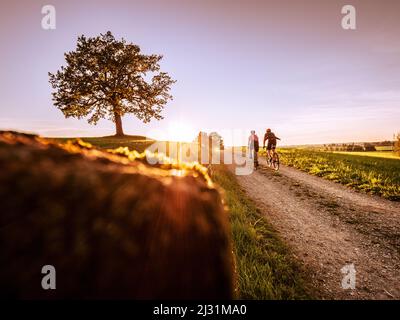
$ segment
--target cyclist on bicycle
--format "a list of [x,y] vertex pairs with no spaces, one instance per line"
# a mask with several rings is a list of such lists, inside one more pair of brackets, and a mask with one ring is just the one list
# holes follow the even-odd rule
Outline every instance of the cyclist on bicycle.
[[[265,148],[265,142],[268,140],[267,148],[268,158],[271,159],[273,154],[275,151],[277,143],[277,140],[282,140],[276,136],[271,130],[269,127],[266,131],[265,136],[264,134],[263,148]],[[273,153],[271,154],[271,149]]]

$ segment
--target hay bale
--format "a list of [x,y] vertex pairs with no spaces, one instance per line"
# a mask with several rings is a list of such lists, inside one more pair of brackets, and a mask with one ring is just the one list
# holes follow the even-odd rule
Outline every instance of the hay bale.
[[[0,226],[0,294],[4,297],[27,298],[73,298],[194,299],[198,298],[215,299],[228,299],[233,297],[233,264],[227,213],[223,207],[220,195],[199,166],[186,166],[184,176],[177,176],[177,164],[168,164],[152,167],[145,164],[144,158],[133,159],[123,152],[102,152],[82,143],[61,145],[49,142],[39,137],[9,132],[0,132],[0,199],[1,203]],[[53,265],[56,270],[56,290],[44,290],[41,286],[42,277],[41,270],[43,265]]]

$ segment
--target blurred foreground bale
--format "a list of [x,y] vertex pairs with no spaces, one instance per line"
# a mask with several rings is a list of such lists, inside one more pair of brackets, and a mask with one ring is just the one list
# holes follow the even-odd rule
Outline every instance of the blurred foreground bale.
[[[49,142],[39,137],[8,132],[0,132],[0,199],[1,203],[0,224],[0,293],[1,297],[30,298],[132,298],[137,299],[172,298],[193,299],[197,298],[228,299],[233,297],[233,262],[227,214],[223,207],[220,195],[199,166],[180,166],[167,164],[151,167],[125,150],[112,153],[99,151],[83,143],[61,145]],[[43,290],[41,286],[42,277],[41,270],[43,265],[53,265],[56,270],[56,290]]]

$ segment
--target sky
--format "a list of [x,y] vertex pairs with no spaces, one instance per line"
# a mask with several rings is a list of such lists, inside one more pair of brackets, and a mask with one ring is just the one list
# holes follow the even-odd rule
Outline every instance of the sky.
[[[10,129],[36,133],[46,136],[99,136],[115,134],[114,123],[104,119],[95,126],[88,124],[86,120],[68,119],[53,105],[47,72],[55,72],[65,63],[64,53],[75,49],[78,35],[95,36],[110,30],[116,38],[123,38],[140,46],[145,54],[163,54],[161,69],[169,73],[176,81],[171,90],[174,99],[165,107],[163,120],[143,124],[132,115],[123,116],[124,133],[146,135],[154,139],[192,140],[198,131],[220,131],[228,144],[244,144],[251,129],[255,129],[260,137],[269,126],[285,145],[361,141],[391,140],[400,127],[400,1],[356,0],[339,1],[333,0],[278,1],[236,0],[146,0],[114,1],[2,0],[0,6],[0,129]],[[44,30],[41,25],[43,5],[53,5],[56,10],[56,30]],[[352,4],[356,10],[356,30],[342,29],[342,6]]]

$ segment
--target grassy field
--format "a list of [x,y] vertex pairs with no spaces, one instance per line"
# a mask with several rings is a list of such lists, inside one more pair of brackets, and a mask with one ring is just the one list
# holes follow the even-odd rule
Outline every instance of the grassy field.
[[[127,147],[132,150],[135,150],[139,152],[143,152],[147,147],[151,145],[154,141],[143,136],[127,136],[123,137],[108,136],[104,137],[84,137],[80,139],[102,149],[112,149],[120,147]],[[54,140],[61,142],[65,142],[68,140],[73,140],[77,138],[48,138]]]
[[247,197],[238,184],[235,176],[223,165],[213,165],[212,170],[212,179],[225,190],[225,198],[230,210],[230,216],[237,267],[239,296],[242,299],[299,299],[312,298],[311,290],[307,288],[304,273],[291,257],[288,251],[264,216],[259,213],[254,203]]
[[393,151],[394,147],[392,146],[375,146],[375,149],[378,151]]
[[309,173],[315,175],[344,184],[355,189],[378,195],[393,200],[400,201],[400,159],[365,156],[358,153],[336,153],[319,151],[315,151],[304,149],[294,149],[281,148],[279,150],[280,158],[282,163],[299,169]]

